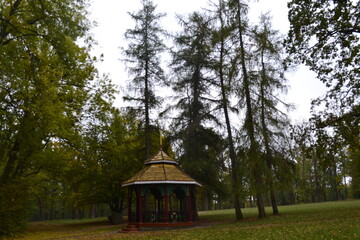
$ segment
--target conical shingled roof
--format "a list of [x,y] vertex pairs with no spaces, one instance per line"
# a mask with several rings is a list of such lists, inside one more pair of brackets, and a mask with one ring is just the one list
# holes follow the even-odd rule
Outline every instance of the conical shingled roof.
[[144,168],[132,177],[126,181],[122,183],[122,186],[126,186],[140,184],[195,184],[201,186],[201,185],[188,175],[178,168],[177,162],[161,150],[155,155],[155,156],[145,161],[145,168]]
[[145,165],[157,163],[163,163],[176,164],[176,165],[178,164],[176,160],[175,160],[169,156],[161,149],[156,155],[148,159],[145,162],[144,161]]

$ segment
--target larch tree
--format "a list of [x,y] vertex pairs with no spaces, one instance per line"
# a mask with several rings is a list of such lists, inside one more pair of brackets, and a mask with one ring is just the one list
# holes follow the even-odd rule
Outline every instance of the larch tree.
[[161,67],[160,54],[166,49],[162,38],[165,32],[160,25],[159,20],[166,15],[161,13],[156,13],[156,7],[151,0],[142,0],[142,9],[135,13],[129,13],[131,17],[135,22],[135,28],[126,30],[125,37],[129,42],[127,49],[123,50],[126,58],[125,61],[128,67],[129,73],[133,77],[128,85],[128,89],[135,94],[131,96],[129,95],[124,97],[125,100],[134,101],[138,103],[142,108],[141,113],[145,118],[145,135],[146,159],[150,157],[150,132],[151,130],[150,111],[161,103],[161,97],[155,95],[155,88],[159,83],[163,83],[165,79],[164,71]]
[[252,29],[252,37],[254,45],[252,52],[252,57],[253,67],[250,74],[255,80],[258,93],[258,97],[254,103],[254,112],[257,131],[261,139],[261,143],[263,155],[262,157],[267,167],[267,172],[266,177],[269,189],[273,212],[275,215],[279,214],[275,195],[274,182],[275,177],[273,171],[276,167],[276,156],[281,154],[282,147],[280,146],[284,141],[280,140],[288,137],[285,131],[289,128],[290,123],[289,119],[285,111],[291,109],[290,105],[281,100],[281,94],[287,91],[285,73],[285,69],[283,64],[284,58],[284,53],[282,50],[282,39],[278,31],[272,29],[271,18],[268,14],[260,16],[260,23]]
[[189,174],[205,185],[207,193],[205,202],[209,202],[214,192],[221,194],[223,189],[220,184],[220,175],[223,168],[223,162],[221,156],[223,149],[223,139],[210,124],[216,123],[216,117],[211,113],[212,99],[210,93],[212,84],[212,79],[210,74],[211,40],[212,31],[210,27],[210,19],[205,15],[195,11],[186,18],[180,18],[179,20],[183,29],[175,38],[175,47],[173,51],[171,66],[175,75],[172,83],[173,89],[176,94],[175,103],[168,111],[177,110],[178,114],[174,116],[171,127],[175,141],[173,143],[178,143],[179,157],[179,163],[185,170]]
[[264,192],[263,184],[264,182],[264,173],[266,169],[262,160],[260,152],[260,144],[256,134],[255,111],[255,93],[254,84],[249,73],[249,59],[250,55],[247,48],[247,37],[249,30],[247,15],[248,6],[243,1],[237,0],[230,0],[228,3],[229,8],[232,9],[232,19],[233,29],[232,38],[238,48],[238,65],[240,69],[238,79],[239,77],[238,84],[239,88],[238,92],[240,97],[240,102],[244,101],[244,104],[240,106],[245,108],[245,118],[243,127],[246,134],[246,141],[248,145],[248,149],[247,156],[249,169],[254,191],[255,189],[258,211],[258,217],[261,218],[266,216],[263,196]]
[[234,91],[231,87],[231,83],[236,80],[232,78],[237,75],[233,73],[237,71],[231,66],[234,61],[233,47],[229,46],[231,32],[231,27],[228,23],[228,10],[225,1],[221,0],[215,5],[214,18],[217,20],[214,25],[215,30],[213,36],[213,40],[214,62],[212,63],[219,83],[215,85],[219,86],[220,96],[220,108],[224,114],[227,136],[227,143],[231,167],[231,176],[233,199],[236,216],[236,220],[244,219],[240,207],[240,196],[241,182],[238,175],[239,170],[235,147],[232,127],[230,117],[231,106],[230,97]]

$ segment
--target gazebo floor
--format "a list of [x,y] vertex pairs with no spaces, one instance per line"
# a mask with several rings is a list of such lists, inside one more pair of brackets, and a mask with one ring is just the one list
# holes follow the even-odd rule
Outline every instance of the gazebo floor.
[[123,231],[120,232],[130,232],[145,231],[164,230],[174,229],[183,228],[193,227],[198,225],[198,222],[171,222],[167,223],[128,223],[127,227],[121,230]]

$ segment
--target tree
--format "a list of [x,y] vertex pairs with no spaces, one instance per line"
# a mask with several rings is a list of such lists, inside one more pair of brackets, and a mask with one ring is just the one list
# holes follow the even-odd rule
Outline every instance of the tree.
[[134,29],[128,29],[125,34],[125,36],[130,42],[128,47],[124,52],[126,57],[126,61],[129,65],[129,73],[135,77],[130,81],[128,89],[134,92],[135,96],[126,96],[125,100],[136,101],[144,108],[145,122],[145,134],[146,158],[150,158],[150,111],[161,103],[161,96],[155,96],[154,89],[157,84],[165,81],[165,79],[163,70],[160,65],[160,59],[159,54],[165,50],[165,46],[161,37],[164,33],[164,31],[159,25],[159,20],[166,15],[155,13],[156,7],[151,0],[142,0],[142,9],[135,13],[129,13],[136,24]]
[[119,224],[122,220],[123,213],[126,203],[126,190],[120,185],[138,171],[142,167],[144,159],[140,150],[143,146],[140,133],[139,127],[141,127],[140,121],[135,117],[134,113],[122,111],[112,108],[106,114],[106,120],[102,122],[99,118],[97,123],[91,126],[85,133],[84,154],[82,157],[85,165],[84,174],[84,179],[82,183],[81,192],[86,204],[93,204],[106,203],[110,208],[112,213],[109,217],[111,224]]
[[296,162],[296,177],[295,190],[298,203],[303,203],[312,202],[314,198],[313,196],[315,191],[313,188],[312,183],[316,181],[314,181],[314,172],[317,168],[317,166],[314,166],[311,160],[312,154],[312,148],[314,144],[312,135],[311,127],[309,123],[304,123],[300,125],[293,126],[291,132],[292,137],[295,143],[294,150],[294,158]]
[[240,183],[238,174],[239,170],[233,137],[232,127],[230,120],[230,102],[229,100],[232,92],[235,90],[231,88],[231,83],[234,81],[233,76],[232,62],[234,61],[231,56],[231,49],[227,43],[229,41],[230,33],[230,27],[227,23],[226,6],[224,1],[220,0],[216,8],[214,18],[219,20],[218,29],[215,30],[213,42],[215,46],[214,67],[218,79],[220,83],[219,85],[220,91],[220,107],[223,112],[225,120],[227,135],[227,143],[229,151],[229,156],[231,164],[231,178],[233,198],[236,216],[236,220],[244,219],[240,207]]
[[285,132],[289,125],[289,120],[285,112],[279,109],[282,107],[287,110],[291,109],[291,105],[287,104],[281,100],[280,94],[286,92],[287,88],[286,84],[285,71],[283,64],[284,55],[282,51],[282,39],[278,32],[272,29],[270,15],[260,15],[260,21],[259,25],[254,27],[252,31],[252,37],[254,46],[252,52],[252,59],[254,68],[250,74],[252,78],[258,79],[256,84],[258,89],[258,97],[254,104],[255,108],[254,113],[258,130],[262,140],[261,144],[263,147],[262,151],[264,152],[263,157],[265,163],[268,169],[266,178],[269,186],[271,201],[274,215],[279,214],[277,206],[274,185],[274,170],[276,167],[276,160],[275,156],[279,155],[283,155],[280,143],[284,143],[287,136]]
[[239,90],[240,102],[244,101],[245,113],[245,121],[243,127],[246,133],[247,142],[249,146],[247,156],[252,180],[256,194],[257,204],[259,215],[259,219],[266,216],[263,198],[263,187],[265,167],[260,156],[260,148],[258,139],[256,138],[254,112],[254,93],[252,92],[253,84],[249,74],[248,63],[249,55],[245,46],[246,34],[248,31],[248,25],[246,17],[247,9],[247,5],[241,1],[237,0],[231,0],[228,2],[229,8],[233,10],[232,14],[233,32],[233,38],[238,48],[238,59],[241,70],[238,72],[242,73],[239,77]]
[[[51,153],[50,143],[55,139],[69,139],[76,134],[76,130],[79,125],[80,112],[87,98],[87,87],[94,74],[93,61],[88,54],[91,44],[91,40],[86,34],[91,24],[86,20],[86,1],[37,1],[17,0],[15,1],[1,1],[0,6],[0,64],[0,135],[0,146],[2,150],[0,157],[0,211],[1,225],[0,234],[12,234],[26,219],[26,203],[28,195],[25,183],[31,180],[31,176],[39,172],[41,168],[41,164],[45,153]],[[84,43],[83,47],[79,43],[81,38]],[[13,199],[23,199],[12,203]],[[14,207],[8,209],[9,204]]]
[[184,169],[188,173],[200,182],[205,185],[206,192],[205,206],[207,206],[215,192],[221,195],[222,189],[220,182],[220,172],[223,167],[222,155],[223,149],[223,140],[211,125],[216,123],[216,118],[211,112],[211,102],[210,89],[213,83],[210,75],[211,67],[210,61],[211,47],[211,38],[212,32],[210,28],[210,24],[211,20],[205,15],[194,11],[187,19],[179,19],[183,29],[175,38],[175,49],[172,54],[172,62],[171,66],[175,76],[172,83],[173,89],[176,94],[176,104],[167,110],[168,113],[174,109],[178,110],[178,114],[173,119],[171,130],[173,134],[174,144],[178,144],[175,150],[178,150],[180,164]]
[[345,146],[340,134],[326,130],[316,128],[314,123],[310,122],[293,127],[292,132],[293,139],[295,140],[295,158],[297,163],[296,180],[296,190],[298,198],[298,202],[304,202],[335,201],[341,199],[346,199],[348,194],[347,179],[349,175],[350,160],[351,156]]
[[[286,43],[286,49],[295,59],[309,66],[311,70],[317,73],[317,78],[323,82],[329,89],[326,95],[323,99],[320,98],[312,102],[314,109],[323,103],[326,108],[318,113],[314,113],[314,120],[319,128],[329,127],[337,129],[353,152],[359,152],[359,131],[358,129],[360,117],[359,96],[359,82],[360,40],[359,36],[360,2],[348,0],[340,1],[327,1],[325,0],[317,1],[293,0],[288,3],[289,11],[290,29]],[[352,160],[355,165],[359,165],[360,160],[355,153],[355,156]],[[360,182],[356,176],[354,180]]]

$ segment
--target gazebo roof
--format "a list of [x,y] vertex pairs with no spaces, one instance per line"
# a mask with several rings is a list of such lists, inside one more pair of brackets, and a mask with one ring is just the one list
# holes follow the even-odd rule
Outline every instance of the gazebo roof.
[[169,156],[161,149],[157,154],[152,157],[148,159],[144,162],[146,166],[147,165],[157,163],[161,163],[176,164],[176,165],[178,164],[176,160],[175,160]]
[[201,186],[201,185],[188,175],[178,168],[177,162],[161,150],[155,155],[155,156],[145,161],[145,168],[144,168],[132,177],[126,181],[122,183],[122,186],[126,186],[140,184],[195,184]]

